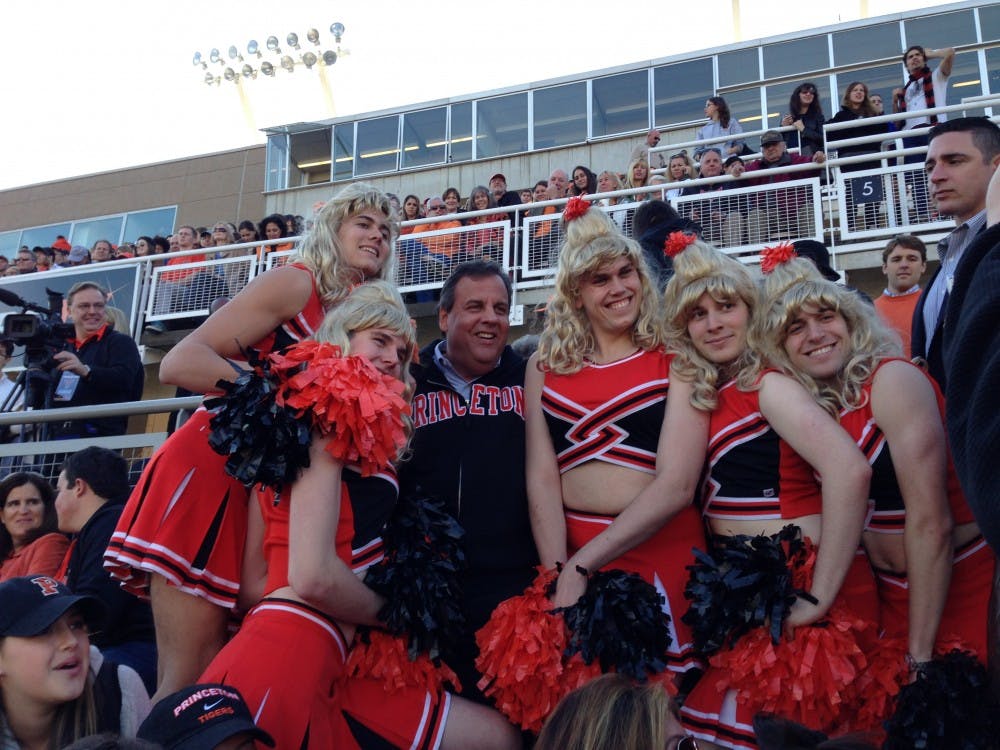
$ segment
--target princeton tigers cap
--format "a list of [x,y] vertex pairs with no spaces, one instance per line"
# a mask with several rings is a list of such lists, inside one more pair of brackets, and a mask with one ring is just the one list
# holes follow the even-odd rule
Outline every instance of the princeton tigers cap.
[[176,692],[159,701],[138,729],[136,737],[160,744],[166,750],[207,750],[240,733],[248,733],[253,739],[273,748],[276,743],[269,734],[255,725],[249,709],[237,689],[227,685],[208,683],[190,686]]

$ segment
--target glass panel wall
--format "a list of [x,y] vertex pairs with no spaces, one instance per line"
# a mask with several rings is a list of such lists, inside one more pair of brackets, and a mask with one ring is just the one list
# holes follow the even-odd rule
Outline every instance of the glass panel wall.
[[173,231],[176,219],[176,206],[129,213],[126,215],[123,239],[133,243],[138,237],[143,235],[153,237],[158,235],[166,236]]
[[718,75],[719,87],[727,87],[760,80],[759,49],[755,47],[750,47],[719,54],[717,58],[718,64]]
[[703,58],[698,60],[688,61],[655,68],[653,72],[654,108],[654,124],[661,125],[670,123],[693,122],[704,119],[704,105],[706,98],[714,93],[712,58]]
[[587,138],[587,106],[586,81],[574,83],[533,91],[533,149],[542,149],[585,142]]
[[989,78],[989,90],[992,92],[1000,91],[1000,47],[985,50],[986,65]]
[[795,75],[800,72],[825,69],[830,66],[827,36],[823,35],[791,40],[763,46],[763,65],[765,78],[771,78]]
[[[761,88],[754,88],[725,93],[724,98],[730,110],[731,115],[737,119],[744,131],[760,130],[768,126],[762,122]],[[756,144],[749,144],[752,148],[756,148]],[[776,118],[780,120],[780,113]]]
[[399,137],[399,115],[391,115],[384,117],[362,121],[357,124],[357,143],[356,147],[358,158],[355,164],[355,175],[359,176],[391,171],[398,169]]
[[987,41],[1000,40],[1000,5],[996,4],[979,8],[980,31],[982,36],[983,41]]
[[447,107],[433,109],[403,114],[403,141],[402,168],[415,167],[444,163],[447,158]]
[[901,41],[901,32],[899,23],[887,23],[832,33],[834,62],[836,66],[852,65],[880,57],[889,57],[902,52]]
[[306,185],[329,182],[331,177],[331,128],[324,128],[320,130],[292,133],[289,137],[290,150],[289,179],[290,184]]
[[333,180],[347,180],[353,178],[354,164],[354,137],[355,123],[345,123],[333,127],[334,148],[333,155]]
[[123,215],[74,222],[71,236],[67,239],[74,245],[81,245],[91,248],[99,240],[108,240],[115,245],[120,242],[123,223]]
[[901,66],[895,63],[842,73],[836,75],[837,89],[830,94],[837,98],[831,102],[830,110],[826,110],[828,120],[840,110],[840,103],[846,90],[851,83],[857,81],[865,83],[869,89],[869,96],[876,94],[882,95],[884,108],[888,114],[892,114],[892,93],[894,89],[902,85],[901,72]]
[[819,94],[819,102],[826,119],[830,119],[839,109],[839,104],[833,105],[840,99],[832,99],[830,88],[829,76],[823,75],[809,78],[800,82],[790,82],[766,87],[768,119],[768,127],[777,127],[781,125],[781,120],[790,110],[790,103],[792,92],[802,83],[810,82],[815,85]]
[[287,165],[288,153],[288,135],[283,133],[275,133],[268,136],[266,150],[266,164],[265,189],[269,191],[283,189],[288,187]]
[[[947,104],[960,104],[964,98],[981,96],[985,91],[981,75],[978,52],[974,51],[957,53],[953,65],[952,74],[949,79],[947,98]],[[971,108],[965,111],[965,116],[980,116],[984,114],[984,108]]]
[[528,151],[528,100],[527,93],[517,93],[476,102],[476,141],[475,158],[486,158]]
[[648,70],[641,70],[592,80],[592,122],[591,135],[595,138],[633,131],[647,130],[650,126],[648,86]]
[[906,46],[917,44],[929,49],[976,43],[976,33],[972,9],[955,12],[924,16],[907,20],[904,23]]
[[[71,233],[72,226],[70,222],[53,224],[40,227],[36,227],[23,230],[20,241],[21,246],[25,245],[31,248],[37,246],[50,247],[56,239],[58,235],[62,235],[72,242]],[[84,244],[81,242],[73,242],[73,244]]]
[[20,246],[19,240],[21,232],[20,230],[14,230],[0,233],[0,253],[6,256],[9,262],[13,260],[14,255]]
[[451,105],[450,118],[450,131],[451,135],[450,152],[450,161],[456,162],[461,161],[470,161],[473,157],[473,151],[472,102],[463,102]]

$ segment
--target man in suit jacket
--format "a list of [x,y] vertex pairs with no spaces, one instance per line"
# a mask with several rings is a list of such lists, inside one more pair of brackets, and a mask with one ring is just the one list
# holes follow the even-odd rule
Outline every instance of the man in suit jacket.
[[964,287],[974,275],[975,265],[982,256],[965,257],[966,250],[986,226],[985,204],[988,185],[1000,162],[1000,129],[986,118],[972,117],[951,120],[937,125],[929,132],[930,144],[926,160],[926,171],[931,195],[940,213],[953,216],[957,227],[937,244],[941,264],[917,303],[913,319],[911,349],[913,356],[926,358],[929,371],[944,391],[946,385],[945,351],[947,346],[948,319],[959,313],[959,303],[953,304],[951,297],[964,297]]

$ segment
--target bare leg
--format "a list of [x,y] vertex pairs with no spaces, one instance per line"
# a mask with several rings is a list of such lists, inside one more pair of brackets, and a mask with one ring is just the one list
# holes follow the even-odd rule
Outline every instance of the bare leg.
[[523,746],[520,732],[497,711],[488,707],[457,697],[453,695],[441,746],[442,750],[519,750]]
[[158,655],[158,679],[157,692],[152,698],[154,703],[179,689],[195,683],[227,640],[228,614],[226,610],[200,597],[182,592],[158,574],[151,574],[150,596],[155,626]]

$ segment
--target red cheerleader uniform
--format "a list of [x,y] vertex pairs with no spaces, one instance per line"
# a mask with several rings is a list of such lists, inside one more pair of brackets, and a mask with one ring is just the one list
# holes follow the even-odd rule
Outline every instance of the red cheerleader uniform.
[[[210,414],[203,406],[153,454],[128,501],[104,555],[104,566],[129,592],[148,598],[150,573],[157,573],[181,590],[228,609],[235,608],[240,582],[240,572],[247,527],[248,488],[225,472],[226,457],[215,452],[208,444]],[[314,279],[312,293],[303,310],[252,347],[260,358],[313,335],[325,313]],[[302,264],[290,265],[306,273],[312,273]]]
[[[937,636],[938,647],[947,650],[958,642],[974,651],[983,662],[987,653],[987,613],[996,559],[981,534],[955,551],[951,581]],[[875,372],[864,386],[864,406],[841,413],[841,423],[868,458],[873,470],[869,502],[872,509],[865,531],[883,534],[903,534],[905,525],[905,508],[889,448],[884,435],[875,422],[871,405],[871,388]],[[877,570],[877,575],[881,612],[880,624],[885,636],[906,639],[909,633],[908,585],[905,573]],[[957,526],[975,521],[962,492],[949,451],[947,459],[947,496],[953,523]],[[942,419],[944,414],[944,399],[936,382],[927,376],[934,389]]]
[[[377,737],[399,747],[436,747],[443,735],[451,696],[410,688],[388,694],[376,680],[345,679],[345,668],[350,648],[335,620],[304,603],[265,596],[248,614],[239,632],[221,651],[199,680],[231,684],[239,689],[260,726],[274,736],[278,748],[347,748],[359,746],[365,738]],[[358,574],[382,559],[382,531],[396,501],[398,487],[393,470],[363,478],[355,468],[344,468],[341,487],[341,511],[333,542],[338,556]],[[259,494],[265,525],[264,551],[268,564],[266,591],[272,592],[287,585],[289,497],[269,490]]]
[[[603,365],[588,363],[579,371],[568,376],[546,372],[541,400],[542,406],[561,474],[592,459],[655,475],[657,448],[664,417],[672,356],[657,350],[638,352],[619,361]],[[668,650],[668,669],[680,673],[702,664],[694,652],[690,628],[679,619],[687,608],[683,593],[687,578],[686,566],[695,562],[691,549],[705,547],[704,530],[696,508],[692,505],[683,509],[647,540],[606,565],[603,569],[620,569],[639,574],[665,597],[664,610],[670,617],[671,644]],[[565,513],[569,551],[572,555],[613,522],[614,517],[566,509]]]
[[[711,415],[708,454],[708,475],[705,482],[702,511],[706,518],[772,521],[797,518],[822,513],[822,495],[814,470],[776,434],[759,410],[759,391],[742,391],[732,381],[719,390],[718,405]],[[710,665],[688,697],[681,711],[682,722],[690,734],[728,748],[757,748],[752,722],[757,709],[747,701],[759,697],[741,694],[729,687],[729,670]],[[865,555],[859,551],[826,621],[831,627],[801,628],[797,631],[847,631],[868,621],[877,622],[878,612],[874,581]],[[748,633],[735,644],[732,652],[746,651],[752,637],[761,633]],[[825,696],[802,696],[813,703],[833,702],[844,695],[840,692],[828,701]],[[860,650],[844,655],[845,661],[865,662]],[[791,717],[811,727],[822,723],[801,715]],[[780,686],[789,692],[789,701],[796,701],[791,685]],[[822,691],[828,686],[819,678],[815,688]],[[839,659],[841,654],[822,654],[823,658]],[[809,658],[796,650],[791,658]],[[760,654],[746,653],[748,661]],[[833,706],[849,712],[850,706]],[[779,651],[778,660],[789,656]],[[801,665],[790,665],[791,672]]]

